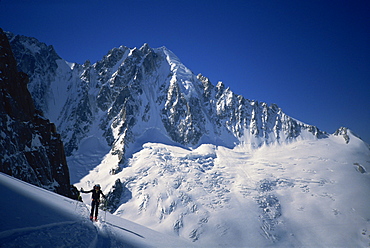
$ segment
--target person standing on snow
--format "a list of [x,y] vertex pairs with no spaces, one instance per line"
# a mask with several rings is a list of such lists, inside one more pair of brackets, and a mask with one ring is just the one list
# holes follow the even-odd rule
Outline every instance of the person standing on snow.
[[96,185],[95,185],[93,189],[89,191],[84,191],[82,187],[81,190],[81,192],[84,193],[92,193],[92,198],[91,211],[90,218],[92,221],[94,214],[94,210],[95,212],[95,221],[97,221],[98,212],[98,208],[100,203],[100,195],[102,195],[106,200],[106,197],[101,190],[100,185],[98,184]]

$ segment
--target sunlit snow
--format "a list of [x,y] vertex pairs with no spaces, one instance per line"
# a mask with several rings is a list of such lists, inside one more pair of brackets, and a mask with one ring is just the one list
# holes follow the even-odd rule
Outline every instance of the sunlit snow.
[[167,235],[160,233],[110,214],[100,210],[99,222],[91,222],[88,217],[89,213],[89,207],[83,203],[69,199],[46,190],[42,189],[0,173],[0,184],[2,191],[1,205],[0,246],[9,248],[16,247],[92,247],[193,247],[193,244],[179,238],[173,238]]
[[[109,175],[109,156],[76,185],[87,189],[96,183],[101,183],[106,194],[117,178],[125,184],[126,190],[130,192],[131,199],[121,198],[121,204],[114,214],[164,233],[185,238],[204,247],[261,247],[265,246],[288,247],[364,247],[370,242],[370,219],[369,198],[370,178],[368,173],[359,172],[357,164],[361,164],[368,172],[370,153],[365,143],[352,136],[352,144],[347,145],[342,137],[333,136],[327,139],[298,141],[290,144],[265,146],[258,149],[252,149],[248,146],[238,146],[232,149],[219,146],[205,144],[194,150],[156,143],[148,143],[130,159],[129,166],[116,175]],[[84,201],[89,203],[89,197],[84,195]]]

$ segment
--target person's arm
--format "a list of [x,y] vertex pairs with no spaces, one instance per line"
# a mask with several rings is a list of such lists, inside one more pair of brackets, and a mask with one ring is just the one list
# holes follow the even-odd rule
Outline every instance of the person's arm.
[[106,197],[100,189],[100,192],[104,199],[105,198],[106,200]]
[[85,193],[90,193],[94,190],[87,191],[84,191],[82,187],[80,191],[80,192]]

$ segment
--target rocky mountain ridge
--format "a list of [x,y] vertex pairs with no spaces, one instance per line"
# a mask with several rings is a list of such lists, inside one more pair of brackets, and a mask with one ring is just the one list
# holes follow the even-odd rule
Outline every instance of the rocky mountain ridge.
[[27,88],[27,84],[29,79],[27,74],[23,72],[18,72],[11,48],[5,33],[0,28],[0,83],[1,87],[0,102],[0,134],[1,138],[0,147],[1,158],[0,163],[0,171],[33,184],[47,189],[72,198],[77,198],[77,191],[70,183],[69,172],[62,142],[54,124],[44,117],[41,111],[34,106],[33,100]]
[[145,44],[140,48],[131,49],[123,46],[111,50],[99,61],[93,64],[87,60],[83,65],[66,62],[58,56],[53,48],[31,38],[8,33],[18,64],[18,68],[31,76],[29,87],[32,95],[37,96],[35,104],[45,112],[46,116],[56,123],[65,144],[67,156],[71,156],[73,152],[77,150],[82,139],[89,136],[93,129],[101,130],[112,153],[117,155],[123,165],[126,155],[130,155],[135,148],[141,145],[146,132],[157,134],[151,136],[187,147],[196,147],[203,143],[221,144],[230,147],[242,142],[257,148],[263,144],[280,143],[302,138],[323,138],[329,135],[314,126],[305,124],[288,116],[276,105],[250,100],[234,93],[221,82],[216,85],[212,84],[209,79],[201,75],[196,76],[187,68],[180,61],[171,51],[164,47],[154,49]]

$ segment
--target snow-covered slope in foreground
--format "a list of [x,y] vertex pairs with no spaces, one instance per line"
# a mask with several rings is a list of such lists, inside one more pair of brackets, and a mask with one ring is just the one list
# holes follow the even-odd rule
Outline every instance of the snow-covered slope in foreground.
[[101,219],[98,223],[93,223],[88,219],[89,211],[86,205],[29,184],[0,173],[0,186],[2,194],[0,201],[1,208],[0,215],[0,247],[85,247],[192,247],[194,245],[178,238],[174,238],[154,231],[147,228],[123,219],[101,211]]
[[129,162],[129,166],[115,175],[109,175],[109,156],[105,157],[105,162],[93,170],[79,183],[79,187],[89,188],[96,183],[100,183],[105,193],[111,189],[113,184],[119,180],[124,186],[122,196],[116,206],[115,214],[161,232],[186,238],[203,247],[367,247],[370,243],[370,151],[365,143],[349,133],[351,141],[347,144],[343,136],[332,136],[326,139],[296,141],[289,144],[265,146],[255,150],[239,146],[232,149],[219,146],[205,144],[193,150],[189,150],[173,146],[155,143],[146,143],[141,151],[135,153]]

